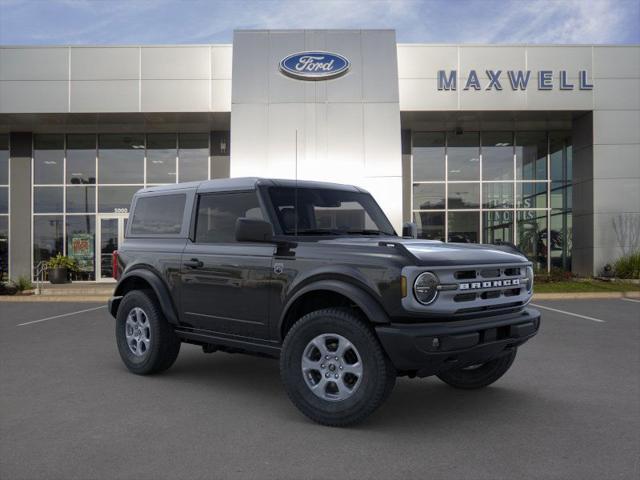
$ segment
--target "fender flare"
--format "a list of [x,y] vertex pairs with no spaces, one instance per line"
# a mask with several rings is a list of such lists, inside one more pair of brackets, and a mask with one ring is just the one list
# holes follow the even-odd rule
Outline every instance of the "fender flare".
[[138,268],[126,273],[120,280],[114,292],[113,301],[109,304],[111,314],[115,317],[117,313],[118,306],[123,296],[123,287],[127,282],[128,279],[136,278],[141,279],[150,285],[158,300],[161,309],[165,317],[170,324],[177,325],[178,321],[177,311],[173,303],[168,289],[165,284],[157,274],[147,269]]
[[304,295],[316,291],[329,291],[337,293],[348,298],[363,311],[370,322],[378,324],[384,324],[390,322],[388,315],[376,299],[362,288],[345,281],[337,280],[317,280],[299,289],[287,302],[280,316],[277,330],[281,331],[284,322],[292,306]]

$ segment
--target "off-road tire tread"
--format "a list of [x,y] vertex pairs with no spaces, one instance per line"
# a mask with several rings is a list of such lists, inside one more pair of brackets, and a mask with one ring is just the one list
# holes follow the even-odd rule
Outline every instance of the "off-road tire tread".
[[457,369],[439,373],[437,376],[442,381],[455,388],[469,390],[484,388],[492,384],[502,377],[509,369],[516,358],[517,348],[513,348],[511,352],[489,361],[484,364],[476,370],[467,370]]
[[[349,308],[327,308],[308,313],[295,323],[287,334],[283,344],[280,365],[281,378],[288,396],[294,405],[305,415],[312,420],[323,425],[337,427],[345,427],[361,422],[375,411],[389,396],[394,388],[397,373],[369,325]],[[375,385],[375,390],[364,407],[352,414],[344,416],[326,414],[309,406],[297,392],[292,378],[286,364],[286,353],[296,339],[297,333],[309,324],[323,318],[329,323],[328,329],[331,329],[331,322],[342,323],[348,323],[362,335],[371,348],[376,361],[376,371],[378,375],[378,380]],[[292,375],[299,375],[297,371]]]
[[[151,290],[134,290],[127,293],[122,300],[118,308],[116,326],[116,336],[120,353],[124,363],[131,372],[141,375],[150,375],[162,372],[171,367],[176,360],[180,350],[181,343],[173,328],[168,322],[159,306],[154,294]],[[127,361],[122,351],[123,347],[128,349],[126,342],[122,345],[118,330],[121,326],[120,315],[126,316],[131,308],[138,305],[147,313],[148,320],[153,323],[152,327],[157,333],[153,341],[149,359],[140,365],[133,364]]]

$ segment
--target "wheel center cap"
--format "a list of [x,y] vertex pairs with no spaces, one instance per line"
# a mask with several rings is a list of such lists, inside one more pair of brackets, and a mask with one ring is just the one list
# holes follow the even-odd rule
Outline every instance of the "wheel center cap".
[[336,368],[335,364],[332,363],[328,365],[330,366],[328,367],[331,372],[332,370],[332,372],[336,370]]

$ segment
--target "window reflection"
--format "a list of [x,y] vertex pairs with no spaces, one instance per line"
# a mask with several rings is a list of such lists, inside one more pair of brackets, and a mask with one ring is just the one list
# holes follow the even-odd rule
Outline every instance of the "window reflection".
[[482,132],[482,158],[483,180],[512,180],[514,177],[514,155],[513,136],[512,132]]
[[66,213],[95,213],[96,209],[95,194],[96,196],[96,187],[87,185],[66,186]]
[[206,180],[208,176],[209,150],[209,133],[203,133],[201,134],[179,134],[179,182],[184,182],[200,180]]
[[140,186],[121,186],[117,187],[109,186],[100,186],[98,192],[98,212],[103,213],[112,213],[117,211],[128,212],[130,207],[133,196],[143,186],[139,185]]
[[412,152],[413,158],[413,181],[432,181],[445,180],[445,134],[439,133],[418,133],[414,135]]
[[34,135],[34,142],[33,162],[34,172],[34,184],[63,184],[64,154],[64,135],[47,135]]
[[414,212],[414,221],[417,226],[417,232],[418,238],[445,241],[445,212]]
[[63,219],[62,215],[39,215],[33,217],[33,238],[34,260],[34,269],[39,262],[47,260],[59,253],[63,253]]
[[[549,244],[552,265],[567,269],[571,266],[572,141],[570,131],[541,131],[507,132],[492,131],[475,133],[414,132],[412,138],[413,181],[412,190],[414,220],[420,225],[426,225],[421,236],[425,239],[428,231],[440,232],[436,219],[442,219],[442,236],[446,220],[449,241],[472,241],[494,242],[498,240],[524,244],[531,259],[541,268],[547,268],[547,223],[551,223]],[[441,179],[444,155],[448,160],[448,183],[419,183]],[[482,153],[482,184],[474,182],[479,179],[477,152]],[[440,198],[444,191],[447,198],[444,209]],[[432,209],[445,210],[445,212],[423,212]]]
[[513,210],[506,210],[504,211],[489,211],[483,213],[483,221],[484,231],[483,242],[491,244],[495,243],[498,241],[513,243],[514,239],[513,238]]
[[461,134],[449,133],[447,139],[448,180],[480,180],[480,164],[479,137],[478,133],[465,133]]
[[8,253],[8,216],[0,216],[0,281],[6,280],[8,276],[8,266],[9,262]]
[[34,187],[33,209],[34,213],[63,213],[63,187]]
[[413,206],[414,210],[439,209],[445,209],[445,183],[439,184],[413,184]]
[[96,184],[96,139],[95,135],[67,135],[66,170],[67,184]]
[[536,270],[545,270],[547,266],[547,211],[525,210],[517,212],[517,220],[518,246],[534,264]]
[[479,243],[479,212],[448,212],[448,242],[465,243]]
[[176,134],[149,134],[147,137],[147,183],[154,184],[176,183],[177,138]]
[[517,132],[515,136],[516,140],[516,160],[517,170],[516,172],[518,180],[547,180],[547,136],[546,132]]
[[100,184],[142,184],[144,180],[144,160],[145,150],[144,135],[118,134],[108,134],[104,135],[99,135],[98,170]]
[[532,183],[524,182],[517,184],[516,193],[516,206],[519,208],[547,208],[547,183]]
[[514,188],[513,183],[483,183],[483,208],[487,209],[504,208],[512,208],[514,204]]
[[551,266],[565,270],[571,270],[572,254],[572,216],[570,212],[559,210],[552,210],[550,218],[550,257]]
[[8,170],[9,164],[8,135],[4,134],[0,134],[0,185],[6,185],[9,183],[9,179]]
[[480,187],[479,183],[449,183],[448,188],[448,209],[470,209],[479,208],[480,202]]
[[0,187],[0,214],[7,214],[8,212],[8,206],[9,188],[7,187]]

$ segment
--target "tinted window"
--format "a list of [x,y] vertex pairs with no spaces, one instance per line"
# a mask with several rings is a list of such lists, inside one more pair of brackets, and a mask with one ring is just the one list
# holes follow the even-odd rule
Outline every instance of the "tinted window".
[[176,170],[177,142],[175,134],[149,134],[147,137],[147,167],[146,171],[147,179],[147,183],[155,184],[176,183]]
[[235,223],[238,218],[245,217],[256,219],[264,219],[255,192],[240,192],[236,193],[230,193],[202,195],[199,200],[196,230],[196,243],[228,243],[235,242]]
[[144,171],[145,144],[143,135],[124,135],[108,134],[99,136],[98,168],[99,182],[103,184],[128,184],[143,183]]
[[209,134],[180,134],[179,139],[179,182],[185,182],[207,179],[208,173],[209,151]]
[[414,135],[413,154],[413,181],[422,181],[445,180],[445,138],[444,133],[418,133]]
[[33,174],[34,178],[34,184],[63,184],[64,150],[64,135],[36,135],[34,138],[34,170]]
[[185,194],[173,194],[169,195],[164,195],[138,198],[133,215],[130,233],[138,235],[149,234],[155,235],[179,234],[182,226],[186,196]]
[[287,235],[332,235],[355,234],[381,234],[394,235],[393,228],[384,214],[371,195],[367,193],[337,189],[309,188],[275,187],[269,189],[270,197],[283,232]]
[[66,168],[66,182],[73,185],[88,184],[96,184],[96,139],[95,135],[67,135]]
[[99,187],[98,196],[98,211],[101,213],[107,213],[119,211],[128,211],[133,195],[143,186],[121,186],[117,187],[109,186]]
[[9,160],[8,139],[8,135],[0,135],[0,185],[4,185],[8,184],[8,166]]
[[447,150],[448,162],[448,180],[479,180],[479,159],[479,137],[477,133],[464,133],[462,134],[449,134],[447,138],[448,144]]

